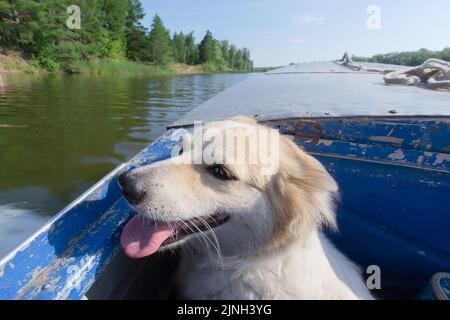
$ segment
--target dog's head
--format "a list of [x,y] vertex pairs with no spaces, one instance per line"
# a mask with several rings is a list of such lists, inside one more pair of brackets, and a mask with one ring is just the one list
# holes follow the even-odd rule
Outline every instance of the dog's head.
[[170,159],[132,170],[119,176],[119,183],[127,200],[138,214],[127,225],[122,233],[121,244],[128,256],[137,258],[149,255],[160,249],[171,248],[186,241],[198,251],[215,249],[224,255],[246,254],[260,250],[269,250],[281,247],[299,239],[306,239],[311,232],[324,224],[335,225],[333,205],[333,196],[337,191],[337,184],[318,161],[298,148],[288,137],[280,135],[276,131],[257,124],[253,119],[240,117],[227,121],[210,123],[202,127],[200,134],[185,135],[176,155]]

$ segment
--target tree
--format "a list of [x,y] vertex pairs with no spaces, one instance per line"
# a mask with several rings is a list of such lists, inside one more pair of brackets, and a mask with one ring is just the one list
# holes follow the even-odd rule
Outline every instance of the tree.
[[212,35],[212,33],[208,30],[200,43],[199,48],[199,63],[203,63],[212,62],[214,58],[216,42]]
[[61,36],[62,25],[58,25],[55,23],[61,13],[59,10],[61,6],[61,0],[50,0],[47,2],[41,2],[29,0],[9,0],[0,2],[0,43],[6,47],[15,47],[24,51],[30,54],[37,54],[41,48],[54,44],[56,35]]
[[125,25],[126,51],[126,55],[129,59],[133,60],[148,61],[150,58],[148,52],[148,47],[149,47],[146,28],[141,24],[141,20],[144,18],[145,14],[141,4],[139,0],[129,0],[129,4],[128,8],[127,19]]
[[186,63],[190,65],[192,65],[196,64],[199,58],[198,57],[198,47],[195,42],[195,39],[193,35],[193,32],[190,32],[185,38],[185,45]]
[[425,49],[421,49],[417,51],[401,52],[396,52],[385,54],[378,54],[371,57],[360,57],[354,56],[351,58],[355,61],[360,61],[393,64],[412,66],[416,66],[421,64],[427,60],[431,58],[436,58],[448,61],[450,61],[450,48],[446,48],[441,51],[432,51]]
[[186,63],[187,59],[186,58],[186,36],[181,32],[177,33],[175,32],[172,39],[173,55],[174,61],[181,63]]
[[242,52],[243,58],[243,64],[242,69],[245,71],[249,71],[253,69],[253,63],[250,57],[250,52],[247,48],[243,48]]
[[[145,14],[140,0],[0,0],[0,47],[22,51],[26,58],[31,58],[49,71],[65,70],[69,72],[78,72],[85,63],[94,63],[99,59],[107,58],[118,59],[126,59],[164,65],[174,61],[193,65],[199,63],[208,64],[204,69],[212,72],[236,70],[249,70],[253,67],[248,49],[239,50],[226,40],[219,41],[214,38],[211,32],[207,31],[200,44],[196,43],[193,32],[186,34],[182,32],[174,33],[172,39],[169,31],[164,26],[158,14],[153,19],[150,32],[141,24]],[[79,5],[81,12],[82,29],[71,29],[66,26],[68,16],[67,7],[72,4]],[[403,63],[414,63],[435,52],[422,50],[419,56],[404,54],[399,59]],[[441,56],[450,57],[449,49]],[[387,59],[384,55],[379,59]]]
[[145,28],[136,28],[128,29],[126,40],[126,57],[131,60],[138,61],[150,61],[149,50],[149,43]]
[[237,70],[242,70],[244,65],[243,56],[243,51],[240,49],[239,48],[236,52],[234,60],[234,64],[233,68]]
[[235,45],[231,45],[230,47],[229,54],[229,58],[228,65],[231,67],[229,68],[234,68],[236,63],[236,55],[237,49]]
[[230,46],[228,41],[226,40],[222,40],[220,43],[221,50],[222,56],[227,65],[227,66],[231,67],[230,62]]
[[101,9],[103,20],[103,24],[104,28],[108,30],[111,39],[116,40],[123,40],[126,29],[126,25],[129,11],[131,4],[129,0],[101,0]]
[[441,52],[440,59],[441,57],[441,59],[446,61],[450,61],[450,47],[446,48]]
[[222,53],[220,42],[216,40],[214,40],[214,46],[212,58],[211,58],[213,63],[217,63],[216,64],[221,66],[222,67],[227,67],[227,63],[224,59]]
[[153,19],[151,30],[149,36],[149,56],[152,62],[158,65],[164,65],[168,64],[171,60],[171,45],[170,32],[164,26],[162,21],[158,15],[155,15]]

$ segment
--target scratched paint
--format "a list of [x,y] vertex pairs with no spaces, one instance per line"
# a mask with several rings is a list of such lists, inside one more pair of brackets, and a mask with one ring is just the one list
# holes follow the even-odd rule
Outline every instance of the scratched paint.
[[392,129],[388,136],[373,136],[369,137],[369,140],[380,142],[385,142],[400,145],[402,144],[404,139],[390,136],[391,133],[392,135]]
[[319,145],[330,146],[333,142],[332,140],[320,139],[318,142]]
[[388,156],[390,158],[388,159],[395,160],[402,160],[406,157],[405,156],[403,152],[403,150],[399,149],[398,150],[394,150],[396,151],[392,153]]
[[362,117],[354,117],[350,118],[325,118],[311,119],[299,118],[269,121],[265,122],[281,130],[281,132],[306,138],[323,139],[338,141],[344,141],[365,144],[372,144],[380,146],[399,147],[404,149],[408,149],[442,153],[450,153],[450,142],[448,136],[450,129],[450,121],[449,117],[433,118],[419,118],[409,117],[405,118],[397,117],[392,118]]
[[444,163],[444,161],[446,162],[450,162],[450,155],[448,154],[440,154],[436,156],[436,161],[435,159],[434,165],[436,165]]

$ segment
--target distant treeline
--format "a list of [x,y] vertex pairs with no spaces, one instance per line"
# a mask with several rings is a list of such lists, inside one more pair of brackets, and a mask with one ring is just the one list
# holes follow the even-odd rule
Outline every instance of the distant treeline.
[[[87,63],[102,59],[127,60],[162,66],[172,63],[185,63],[190,65],[203,64],[203,69],[210,72],[225,71],[252,71],[253,65],[248,48],[238,49],[226,40],[217,41],[209,30],[200,43],[195,42],[193,32],[186,34],[176,31],[173,35],[165,28],[158,14],[154,16],[150,31],[141,22],[145,14],[140,0],[0,0],[0,45],[4,48],[20,50],[35,63],[50,71],[63,70],[69,72],[77,72]],[[68,14],[67,9],[71,4],[79,6],[81,14],[81,23],[79,29],[68,28],[66,23],[71,13]]]
[[446,61],[450,61],[450,48],[446,48],[441,51],[433,51],[425,49],[421,49],[417,51],[399,52],[390,53],[386,54],[377,54],[370,58],[366,57],[362,57],[354,56],[351,58],[355,61],[370,62],[393,64],[411,66],[417,66],[421,64],[428,59],[433,58],[441,59]]

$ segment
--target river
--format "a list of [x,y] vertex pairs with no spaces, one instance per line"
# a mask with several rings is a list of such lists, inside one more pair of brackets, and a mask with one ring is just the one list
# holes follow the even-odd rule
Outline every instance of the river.
[[0,91],[0,258],[34,232],[60,210],[116,166],[130,158],[163,133],[168,125],[198,105],[227,88],[247,78],[250,74],[226,74],[158,77],[89,76],[7,74],[2,76],[4,84]]

